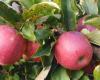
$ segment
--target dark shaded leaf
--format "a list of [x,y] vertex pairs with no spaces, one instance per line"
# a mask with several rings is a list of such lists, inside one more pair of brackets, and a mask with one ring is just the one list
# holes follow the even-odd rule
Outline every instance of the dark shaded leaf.
[[49,38],[52,34],[53,33],[49,30],[51,29],[38,29],[40,30],[35,30],[35,34],[38,41],[42,42],[44,40]]
[[75,7],[76,9],[75,2],[74,1],[76,0],[61,0],[61,6],[63,13],[62,14],[64,23],[64,27],[65,26],[67,30],[75,30],[76,28],[76,11]]
[[42,56],[42,63],[43,67],[46,67],[51,66],[54,56],[51,52],[50,56]]
[[98,12],[100,15],[100,0],[96,0],[98,1]]
[[0,16],[4,18],[6,20],[13,24],[17,24],[15,23],[22,21],[22,16],[16,12],[16,11],[9,7],[4,3],[1,1],[0,2]]
[[33,59],[35,57],[40,57],[46,55],[44,56],[49,56],[51,52],[51,45],[49,44],[45,44],[47,45],[44,45],[39,49],[35,55],[33,55]]

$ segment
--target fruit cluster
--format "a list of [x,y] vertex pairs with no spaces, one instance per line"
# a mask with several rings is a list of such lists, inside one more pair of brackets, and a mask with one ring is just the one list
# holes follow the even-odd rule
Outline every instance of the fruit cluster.
[[[85,13],[85,14],[81,11],[82,12],[80,15],[80,11],[76,11],[73,10],[69,4],[74,4],[75,7],[76,3],[78,8],[79,5],[82,5],[78,2],[74,3],[74,1],[66,0],[66,4],[61,0],[60,3],[56,4],[56,0],[54,0],[51,2],[42,2],[42,0],[39,1],[41,2],[35,2],[35,0],[32,2],[35,4],[25,5],[30,2],[29,1],[24,3],[23,1],[17,1],[11,2],[12,5],[7,6],[4,2],[0,1],[0,52],[0,66],[3,67],[10,65],[10,66],[13,65],[14,67],[22,65],[24,65],[26,71],[26,63],[30,64],[30,62],[32,62],[32,66],[34,66],[34,74],[36,74],[34,78],[35,79],[39,72],[41,76],[40,70],[43,69],[45,74],[46,69],[49,65],[50,69],[47,69],[46,76],[57,78],[60,75],[62,75],[62,71],[65,75],[67,73],[66,70],[68,70],[68,76],[71,78],[74,71],[79,71],[79,72],[83,71],[82,73],[84,77],[84,71],[87,75],[88,74],[96,75],[98,78],[100,70],[96,70],[100,68],[100,38],[99,36],[100,32],[99,27],[95,26],[96,25],[100,25],[97,20],[100,20],[100,16],[90,15],[86,15],[89,13]],[[16,73],[16,69],[13,69],[12,73]],[[59,74],[59,75],[56,75],[56,68],[58,72]],[[9,11],[10,14],[6,14],[6,11]],[[77,15],[75,12],[79,13]],[[11,72],[7,71],[9,75],[9,73]],[[93,77],[97,80],[99,80],[94,77],[96,76]],[[76,79],[71,79],[73,80],[78,80]],[[39,68],[39,70],[37,69],[35,68]],[[53,78],[50,80],[54,80]],[[81,80],[81,78],[77,79]],[[86,22],[87,19],[87,24]],[[92,22],[95,21],[94,23]],[[21,62],[22,59],[22,64]],[[61,72],[60,74],[59,71]]]
[[23,37],[20,33],[18,33],[16,29],[15,29],[9,25],[5,25],[7,24],[3,25],[0,25],[0,65],[9,65],[13,64],[19,60],[22,56],[23,54],[23,58],[27,60],[34,54],[35,54],[37,50],[40,46],[41,45],[37,42],[34,42],[28,41],[25,39]]

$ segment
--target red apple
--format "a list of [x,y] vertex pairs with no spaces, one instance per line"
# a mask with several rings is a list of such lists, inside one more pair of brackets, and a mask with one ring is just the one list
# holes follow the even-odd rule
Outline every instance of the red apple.
[[91,32],[97,29],[93,26],[91,25],[86,25],[84,24],[84,20],[85,20],[87,16],[85,16],[83,17],[78,20],[77,31],[81,32],[83,29],[86,29]]
[[15,29],[8,25],[0,25],[0,65],[8,65],[13,64],[20,59],[25,50],[25,46],[26,48],[25,44],[26,46],[25,41],[23,38]]
[[[83,29],[86,29],[91,32],[97,30],[97,28],[93,26],[89,25],[83,25],[84,21],[86,17],[86,16],[82,18],[81,17],[78,21],[78,24],[77,31],[81,32]],[[94,53],[97,57],[99,60],[100,58],[100,46],[92,45]]]
[[87,25],[82,25],[77,27],[77,31],[81,32],[83,29],[86,29],[91,32],[96,30],[97,29],[93,26]]
[[93,51],[91,45],[88,40],[83,34],[79,32],[70,31],[68,32],[64,32],[58,39],[55,45],[55,52],[54,50],[55,54],[55,57],[58,63],[64,67],[69,69],[72,70],[78,70],[88,65],[92,58],[92,55]]
[[[25,60],[29,60],[32,56],[33,55],[36,53],[40,46],[39,42],[35,42],[29,41],[27,43],[26,55],[25,53],[24,56],[23,56]],[[40,58],[34,58],[33,61],[38,62],[40,61]]]

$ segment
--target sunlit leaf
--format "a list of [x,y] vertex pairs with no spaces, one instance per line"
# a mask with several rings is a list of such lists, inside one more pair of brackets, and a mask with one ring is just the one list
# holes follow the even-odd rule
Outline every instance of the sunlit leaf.
[[96,80],[100,80],[100,65],[97,65],[94,70],[93,72],[94,78]]
[[33,21],[37,20],[39,18],[44,16],[51,15],[58,13],[59,13],[60,9],[58,5],[56,3],[50,2],[40,2],[42,3],[35,4],[28,10],[23,13],[24,20],[25,19],[29,19]]
[[100,16],[98,15],[99,16],[96,15],[94,16],[88,16],[84,22],[84,24],[85,24],[89,25],[94,26],[99,29],[100,29]]
[[22,33],[24,37],[25,38],[31,41],[35,41],[36,39],[34,32],[34,28],[35,28],[34,24],[30,22],[26,22],[22,27],[24,27],[22,29]]
[[96,30],[87,34],[86,35],[90,41],[92,43],[96,45],[100,46],[100,31],[98,30]]

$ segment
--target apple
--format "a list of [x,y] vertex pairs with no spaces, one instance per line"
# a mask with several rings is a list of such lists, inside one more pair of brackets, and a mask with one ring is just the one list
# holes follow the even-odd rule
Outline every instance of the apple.
[[92,58],[93,52],[92,46],[91,45],[88,40],[82,33],[73,31],[68,31],[70,32],[65,32],[62,34],[61,34],[56,43],[55,46],[54,53],[56,54],[54,54],[57,61],[57,63],[58,63],[64,67],[65,68],[72,70],[79,70],[84,67],[88,65],[90,62]]
[[85,25],[84,22],[87,16],[85,16],[83,17],[78,20],[77,31],[81,32],[83,29],[86,29],[91,32],[96,30],[95,26],[89,25]]
[[[78,24],[77,31],[81,32],[83,29],[86,29],[91,32],[97,30],[99,30],[95,27],[90,25],[84,25],[83,23],[86,17],[86,16],[82,18],[81,17],[78,21]],[[100,58],[100,46],[92,45],[95,56],[96,55],[99,60]]]
[[82,25],[77,27],[77,31],[81,32],[83,29],[86,29],[91,32],[96,30],[97,29],[93,26],[89,25]]
[[0,65],[8,65],[13,64],[20,59],[25,50],[26,45],[26,41],[24,39],[21,34],[20,34],[13,28],[9,25],[5,25],[7,24],[3,25],[0,25]]
[[[27,45],[26,52],[23,56],[25,60],[29,60],[32,56],[33,55],[36,53],[40,46],[40,44],[41,43],[37,42],[33,41],[35,42],[29,41],[28,40]],[[40,61],[40,58],[34,58],[33,61],[38,62]]]

